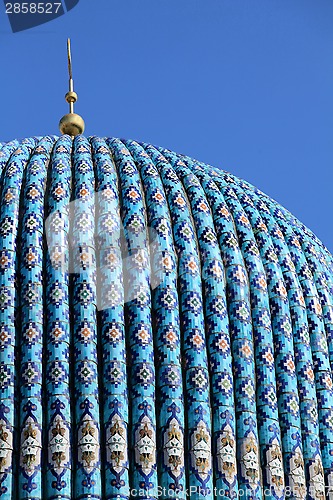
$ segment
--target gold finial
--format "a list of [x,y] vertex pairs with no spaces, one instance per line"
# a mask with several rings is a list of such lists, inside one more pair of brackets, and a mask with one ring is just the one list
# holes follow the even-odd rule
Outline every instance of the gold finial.
[[67,43],[68,66],[69,78],[69,92],[66,93],[65,98],[69,105],[69,114],[67,114],[60,120],[59,127],[62,134],[67,134],[72,136],[72,137],[83,133],[85,126],[84,121],[81,116],[77,115],[74,111],[74,103],[77,101],[78,97],[74,90],[74,84],[72,74],[72,68],[71,45],[69,37]]

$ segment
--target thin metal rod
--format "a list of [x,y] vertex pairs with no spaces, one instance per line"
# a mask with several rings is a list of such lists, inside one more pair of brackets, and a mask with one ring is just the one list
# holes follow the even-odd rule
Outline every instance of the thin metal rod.
[[68,38],[67,43],[68,61],[68,67],[69,75],[69,79],[72,80],[72,65],[71,48],[71,43],[70,38]]
[[[67,48],[68,62],[69,82],[69,92],[73,92],[74,91],[74,87],[72,71],[72,64],[71,45],[71,41],[69,37],[67,40]],[[74,113],[74,101],[69,101],[69,105],[70,113]]]

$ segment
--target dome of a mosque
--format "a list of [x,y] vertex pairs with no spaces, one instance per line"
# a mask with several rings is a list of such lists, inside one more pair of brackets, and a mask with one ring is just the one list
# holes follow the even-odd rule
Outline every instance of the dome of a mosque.
[[2,498],[22,500],[163,498],[222,499],[323,499],[333,485],[333,394],[332,390],[333,334],[333,260],[327,249],[307,228],[280,205],[247,182],[217,168],[152,145],[121,139],[62,135],[2,143],[0,151],[0,489]]

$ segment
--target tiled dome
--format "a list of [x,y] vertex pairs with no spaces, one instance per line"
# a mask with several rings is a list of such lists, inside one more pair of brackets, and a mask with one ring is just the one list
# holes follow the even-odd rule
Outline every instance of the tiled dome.
[[74,140],[68,136],[33,138],[1,144],[0,269],[0,470],[1,496],[5,499],[89,499],[163,498],[228,499],[239,495],[247,499],[324,499],[328,486],[333,484],[333,401],[331,368],[333,360],[333,257],[309,230],[280,205],[249,184],[227,173],[165,149],[126,140],[77,136]]

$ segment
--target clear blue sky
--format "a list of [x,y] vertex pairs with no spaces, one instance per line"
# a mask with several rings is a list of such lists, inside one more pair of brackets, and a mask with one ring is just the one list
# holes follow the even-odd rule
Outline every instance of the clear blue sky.
[[66,38],[70,35],[72,43],[75,86],[80,98],[75,108],[86,120],[86,134],[132,138],[167,147],[225,169],[251,182],[284,205],[319,236],[333,253],[333,4],[332,0],[80,0],[79,4],[64,16],[39,27],[12,35],[4,7],[0,5],[1,79],[1,104],[0,141],[33,135],[58,134],[58,120],[68,110],[63,97],[67,89]]

